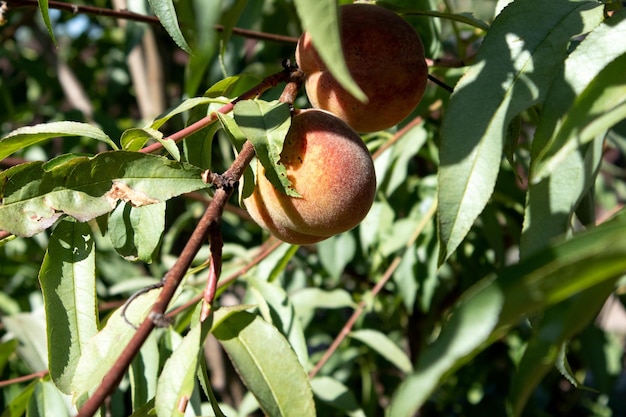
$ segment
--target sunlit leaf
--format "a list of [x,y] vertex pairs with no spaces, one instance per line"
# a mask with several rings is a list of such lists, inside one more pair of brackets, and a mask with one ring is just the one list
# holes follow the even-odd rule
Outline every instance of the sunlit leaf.
[[179,27],[175,8],[172,0],[148,0],[153,11],[174,42],[184,51],[191,54],[191,49],[188,45]]
[[126,203],[120,203],[113,211],[109,217],[108,224],[108,234],[117,252],[128,260],[151,263],[154,254],[158,247],[165,227],[165,214],[166,202],[152,204],[147,206],[135,207]]
[[439,184],[439,228],[442,243],[440,257],[441,262],[448,258],[464,238],[490,198],[498,175],[508,124],[517,114],[543,99],[566,56],[568,44],[571,38],[596,26],[602,18],[602,6],[592,1],[552,1],[530,0],[511,4],[496,18],[482,44],[476,60],[455,88],[446,111],[441,133]]
[[291,123],[289,104],[277,102],[268,102],[257,100],[244,100],[236,104],[234,110],[234,117],[239,127],[249,141],[253,144],[258,161],[263,165],[267,179],[278,189],[282,189],[288,196],[300,197],[288,179],[284,165],[278,164],[283,147],[284,140]]
[[195,384],[198,360],[203,352],[202,348],[209,329],[209,320],[199,324],[193,325],[191,329],[183,338],[172,354],[167,360],[159,377],[155,401],[155,407],[157,415],[178,416],[185,416],[185,409],[180,409],[180,404],[185,404],[190,400]]
[[338,8],[335,0],[321,0],[315,1],[299,0],[295,0],[296,9],[305,31],[309,32],[313,43],[321,58],[330,72],[345,89],[353,96],[361,101],[366,101],[368,98],[352,78],[345,62],[340,38]]
[[11,132],[6,136],[0,139],[0,159],[3,159],[17,151],[26,147],[54,137],[61,137],[72,136],[87,137],[101,141],[107,144],[113,149],[117,149],[115,143],[99,128],[89,124],[67,121],[54,122],[22,127]]
[[98,328],[95,267],[95,252],[94,241],[90,228],[87,224],[68,220],[59,223],[50,237],[50,242],[39,273],[39,279],[43,294],[47,321],[47,330],[49,365],[50,374],[58,388],[67,394],[71,393],[72,387],[71,383],[77,368],[79,360],[91,338],[97,333]]
[[194,191],[206,187],[201,178],[201,170],[188,164],[176,162],[163,157],[142,154],[134,152],[116,151],[99,154],[95,157],[76,157],[45,171],[43,164],[39,162],[18,165],[0,173],[0,228],[21,236],[31,236],[51,226],[61,215],[66,214],[80,221],[86,221],[113,210],[119,200],[124,201],[137,207],[159,203],[182,193]]
[[312,392],[307,375],[287,342],[277,329],[264,321],[259,317],[246,312],[240,312],[230,316],[214,329],[213,333],[221,343],[231,359],[243,381],[255,396],[265,413],[273,417],[284,416],[304,417],[316,415]]

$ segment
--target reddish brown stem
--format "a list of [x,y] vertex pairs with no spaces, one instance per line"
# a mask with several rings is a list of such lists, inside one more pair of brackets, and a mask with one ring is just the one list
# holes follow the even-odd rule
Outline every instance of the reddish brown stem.
[[[80,5],[52,0],[48,2],[48,8],[66,11],[75,14],[86,14],[98,16],[102,16],[147,23],[159,25],[161,21],[155,16],[145,15],[125,10],[117,10],[85,5]],[[288,36],[255,31],[241,28],[232,28],[232,33],[244,37],[253,39],[264,40],[286,43],[297,43],[298,38]],[[6,4],[11,8],[24,7],[38,7],[38,0],[5,0]],[[224,25],[214,25],[215,30],[220,31],[224,30]]]
[[[194,133],[208,126],[217,120],[217,113],[225,114],[233,110],[236,103],[243,100],[250,99],[259,96],[264,92],[280,83],[289,80],[294,68],[288,67],[282,71],[271,75],[263,79],[258,85],[243,93],[238,97],[229,103],[217,110],[217,112],[213,112],[203,118],[165,138],[177,142]],[[146,153],[150,153],[162,148],[161,142],[156,142],[142,149],[141,152]]]

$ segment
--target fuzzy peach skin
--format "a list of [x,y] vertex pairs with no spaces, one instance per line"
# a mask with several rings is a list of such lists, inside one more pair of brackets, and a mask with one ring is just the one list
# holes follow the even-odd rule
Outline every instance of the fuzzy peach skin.
[[380,6],[365,4],[351,4],[340,7],[340,35],[346,64],[353,78],[370,100],[366,103],[362,103],[347,92],[330,73],[321,59],[307,31],[300,37],[296,51],[296,60],[299,67],[306,75],[305,87],[309,100],[314,107],[330,111],[345,121],[358,132],[372,132],[388,128],[399,123],[411,113],[422,99],[427,82],[428,70],[424,57],[424,49],[418,33],[400,16]]
[[292,119],[292,124],[286,137],[280,159],[295,190],[300,194],[301,198],[291,197],[276,189],[267,179],[262,165],[257,163],[256,184],[252,195],[243,201],[252,218],[261,226],[283,241],[295,244],[311,244],[351,229],[360,223],[371,207],[375,196],[376,180],[372,157],[359,135],[344,122],[330,113],[320,110],[311,109],[302,111]]

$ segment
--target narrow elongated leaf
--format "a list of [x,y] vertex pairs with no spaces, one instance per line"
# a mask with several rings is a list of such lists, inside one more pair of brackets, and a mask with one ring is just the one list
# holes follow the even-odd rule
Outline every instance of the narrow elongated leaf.
[[548,307],[587,289],[620,276],[626,268],[626,241],[622,238],[626,232],[626,213],[622,213],[619,217],[587,232],[582,233],[563,243],[555,244],[517,264],[504,270],[501,274],[484,279],[465,293],[437,340],[425,350],[412,374],[403,382],[394,395],[390,409],[389,417],[409,417],[427,400],[442,380],[464,364],[523,316]]
[[30,417],[42,417],[51,416],[68,417],[71,415],[67,405],[66,400],[63,396],[50,381],[40,380],[35,387],[34,391],[29,401],[26,415]]
[[316,416],[315,407],[308,377],[288,343],[278,330],[255,315],[245,312],[240,312],[230,316],[214,329],[213,333],[225,349],[245,384],[258,400],[264,412],[271,417],[288,416],[299,417]]
[[6,331],[19,341],[17,348],[18,355],[27,365],[31,371],[36,372],[43,371],[48,369],[48,360],[45,317],[43,308],[30,312],[24,312],[1,318]]
[[158,129],[166,123],[171,118],[179,114],[192,109],[197,106],[205,105],[213,103],[222,104],[222,105],[226,104],[230,101],[223,97],[194,97],[185,100],[173,108],[169,110],[164,114],[161,115],[152,122],[149,127],[152,129]]
[[88,124],[68,121],[62,121],[23,127],[15,130],[11,132],[6,136],[0,139],[0,159],[3,159],[21,149],[48,139],[55,137],[80,136],[92,138],[103,142],[109,145],[114,150],[118,149],[117,145],[99,128]]
[[301,323],[297,318],[294,306],[284,289],[275,283],[269,282],[260,274],[255,274],[248,277],[248,281],[251,286],[253,291],[253,295],[258,296],[259,309],[266,321],[273,324],[287,339],[291,347],[297,355],[302,367],[306,367],[309,362],[307,345]]
[[[129,324],[121,315],[121,311],[117,309],[108,319],[105,327],[92,337],[82,350],[71,385],[73,394],[79,408],[93,390],[101,383],[102,379],[114,364],[117,359],[137,330]],[[133,300],[126,310],[126,317],[130,322],[138,325],[145,318],[159,295],[159,290],[153,290]]]
[[117,252],[128,260],[150,263],[161,239],[165,225],[165,214],[166,202],[140,207],[134,207],[130,204],[124,203],[119,204],[109,217],[108,224],[108,234]]
[[42,18],[50,36],[54,44],[57,45],[54,33],[52,27],[49,14],[49,5],[48,0],[38,0],[38,3]]
[[246,100],[236,103],[233,114],[236,122],[249,141],[253,144],[258,161],[265,167],[265,175],[273,185],[288,195],[296,197],[300,196],[291,184],[287,177],[285,168],[282,164],[278,164],[283,147],[284,140],[291,124],[289,105],[277,101],[269,102],[258,100]]
[[152,332],[143,344],[138,354],[133,360],[129,369],[129,377],[131,389],[132,403],[133,410],[135,411],[143,405],[149,403],[155,396],[158,377],[158,373],[160,369],[160,357],[156,332]]
[[365,417],[365,413],[360,407],[353,394],[345,385],[335,379],[325,376],[317,377],[311,380],[311,385],[314,393],[317,398],[336,408],[346,412],[346,415],[350,417]]
[[360,330],[353,331],[348,335],[353,339],[358,340],[368,346],[401,370],[406,373],[412,372],[413,368],[410,360],[404,351],[385,335],[382,332],[371,329],[362,329]]
[[209,328],[209,321],[194,325],[189,332],[185,335],[180,343],[166,362],[159,377],[155,401],[155,408],[158,416],[185,416],[185,409],[181,408],[181,404],[187,404],[191,397],[195,384],[195,378],[197,371],[198,360],[202,354],[202,350]]
[[551,87],[543,106],[540,119],[532,142],[530,180],[525,211],[523,232],[520,247],[520,256],[524,257],[536,250],[540,249],[551,239],[569,231],[572,214],[587,191],[595,181],[595,173],[602,156],[603,135],[599,135],[592,144],[580,148],[561,161],[558,169],[541,179],[536,177],[536,164],[540,163],[549,148],[557,149],[550,145],[557,133],[564,117],[577,98],[607,65],[626,52],[626,44],[621,41],[626,35],[626,9],[612,17],[592,31],[570,55],[564,62],[563,77],[557,78]]
[[71,383],[77,368],[79,359],[90,340],[98,331],[97,303],[95,285],[95,254],[94,241],[88,224],[67,220],[59,223],[52,234],[39,274],[39,279],[43,294],[46,314],[49,364],[50,375],[58,388],[67,394],[71,394]]
[[530,0],[511,4],[495,19],[479,51],[476,62],[459,82],[450,100],[441,131],[442,139],[440,151],[441,165],[439,173],[439,226],[441,241],[440,261],[445,260],[462,241],[491,196],[499,170],[508,124],[517,114],[543,99],[566,54],[568,44],[571,38],[596,26],[602,17],[602,7],[593,1],[574,1],[558,0],[552,1]]
[[20,236],[31,236],[49,227],[63,214],[70,215],[80,221],[87,221],[112,210],[120,199],[137,207],[161,202],[178,195],[206,187],[201,178],[201,170],[191,165],[177,162],[162,157],[122,151],[115,151],[100,154],[95,157],[76,157],[50,168],[39,162],[18,165],[0,173],[0,228]]
[[[534,166],[533,181],[538,181],[553,172],[560,167],[564,160],[579,148],[606,131],[626,117],[626,68],[626,54],[623,54],[605,67],[583,91],[576,99],[564,118],[559,130],[550,144],[544,151]],[[621,34],[626,37],[626,30]]]
[[359,100],[364,102],[368,100],[365,94],[351,77],[344,58],[339,29],[339,19],[337,5],[335,0],[320,0],[316,1],[300,0],[295,0],[294,3],[303,27],[310,34],[313,44],[327,68],[340,84],[352,95]]
[[593,320],[611,292],[614,288],[615,280],[608,280],[598,285],[548,309],[540,321],[533,326],[537,329],[535,334],[529,343],[518,366],[518,371],[514,376],[510,393],[512,416],[520,416],[526,402],[538,384],[548,371],[553,368],[555,361],[564,359],[558,346],[562,346],[572,337],[578,333]]
[[175,7],[172,0],[149,0],[150,5],[159,20],[170,36],[179,47],[187,53],[192,54],[191,49],[188,45],[182,33],[178,24]]

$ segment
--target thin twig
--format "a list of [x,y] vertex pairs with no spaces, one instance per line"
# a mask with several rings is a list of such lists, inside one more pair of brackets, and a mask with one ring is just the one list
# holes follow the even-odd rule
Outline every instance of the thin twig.
[[[160,25],[159,19],[155,16],[141,14],[126,10],[120,10],[84,5],[80,5],[51,0],[47,3],[49,8],[65,11],[75,14],[84,14],[108,17],[152,24],[156,25]],[[231,28],[233,34],[247,38],[285,43],[297,43],[298,38],[284,35],[274,34],[239,28]],[[6,4],[9,8],[26,7],[39,7],[39,0],[5,0]],[[221,32],[225,30],[224,25],[214,25],[214,29]]]
[[[309,373],[309,378],[313,378],[327,362],[335,352],[346,337],[348,336],[357,320],[363,313],[367,305],[366,300],[360,302],[355,310],[325,353],[315,366]],[[404,254],[404,252],[395,257],[377,284],[373,288],[371,292],[372,298],[375,298],[384,286],[393,275],[400,263]],[[437,203],[436,200],[424,217],[417,226],[412,236],[406,241],[405,250],[411,247],[434,216],[436,211]]]
[[8,380],[0,381],[0,388],[4,388],[4,387],[19,383],[30,381],[36,379],[45,377],[50,371],[47,370],[42,371],[23,376],[15,378]]
[[[225,114],[233,110],[235,104],[240,101],[253,98],[259,96],[264,92],[282,82],[288,81],[293,67],[287,67],[282,71],[271,75],[263,79],[258,85],[243,93],[238,97],[229,103],[223,106],[215,112],[213,112],[203,118],[180,130],[164,139],[165,140],[172,140],[177,142],[194,133],[208,126],[217,120],[217,113]],[[160,142],[156,142],[140,150],[143,153],[151,153],[163,147]]]

